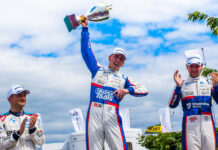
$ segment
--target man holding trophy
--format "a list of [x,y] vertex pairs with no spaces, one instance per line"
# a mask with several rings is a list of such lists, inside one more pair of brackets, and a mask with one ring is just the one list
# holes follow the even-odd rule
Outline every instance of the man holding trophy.
[[146,87],[134,81],[130,78],[123,74],[119,72],[120,67],[124,65],[127,55],[125,50],[121,48],[114,48],[111,54],[108,58],[109,59],[109,63],[108,67],[103,67],[98,64],[96,59],[92,51],[89,40],[88,23],[88,17],[82,16],[80,17],[86,19],[81,22],[82,27],[81,40],[81,52],[84,60],[86,64],[92,75],[91,87],[90,102],[87,115],[86,124],[86,138],[87,150],[104,150],[104,141],[106,140],[111,150],[126,150],[128,149],[122,125],[122,120],[119,114],[119,102],[123,99],[126,94],[130,94],[134,96],[146,96],[148,93]]
[[90,45],[88,27],[88,20],[95,22],[105,20],[109,18],[109,10],[111,9],[111,5],[106,5],[102,2],[93,6],[88,12],[86,16],[83,15],[79,17],[74,14],[68,15],[64,18],[65,23],[69,32],[76,29],[80,24],[82,25],[81,42],[81,50],[82,56],[86,64],[92,75],[91,87],[90,102],[87,115],[86,124],[86,150],[104,150],[104,141],[106,140],[111,150],[128,150],[128,149],[123,129],[121,117],[119,113],[119,104],[126,94],[129,94],[135,96],[146,96],[148,93],[146,87],[134,81],[130,78],[123,74],[119,72],[120,67],[124,65],[127,55],[125,50],[121,48],[114,48],[111,54],[108,58],[109,59],[109,63],[108,67],[104,67],[99,65],[93,53]]
[[87,150],[103,150],[105,138],[111,150],[126,150],[128,149],[125,138],[122,125],[122,120],[119,114],[119,103],[123,98],[126,94],[130,94],[134,96],[146,96],[148,93],[146,88],[142,85],[137,83],[130,78],[123,74],[119,72],[120,67],[124,65],[127,55],[125,50],[121,48],[115,48],[109,57],[109,63],[108,67],[103,67],[98,64],[96,59],[92,51],[89,40],[88,23],[88,18],[84,16],[81,17],[85,17],[85,21],[81,22],[82,26],[82,30],[81,37],[82,35],[81,46],[81,52],[84,60],[86,64],[92,75],[91,88],[90,100],[90,104],[88,110],[86,122],[86,138]]

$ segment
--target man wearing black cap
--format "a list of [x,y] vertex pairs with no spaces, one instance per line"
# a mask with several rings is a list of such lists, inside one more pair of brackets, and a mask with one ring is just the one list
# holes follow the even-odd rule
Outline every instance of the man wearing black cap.
[[15,150],[35,150],[37,145],[35,144],[40,145],[44,144],[44,137],[42,129],[42,123],[39,114],[34,114],[26,113],[23,108],[26,104],[26,95],[30,93],[30,91],[23,88],[19,85],[14,85],[9,89],[7,97],[11,107],[10,109],[7,113],[0,115],[0,149]]

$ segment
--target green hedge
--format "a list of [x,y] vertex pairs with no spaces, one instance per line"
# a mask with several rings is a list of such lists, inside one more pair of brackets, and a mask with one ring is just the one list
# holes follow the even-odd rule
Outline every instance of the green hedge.
[[181,145],[181,132],[173,132],[169,133],[160,133],[157,135],[148,135],[145,137],[144,135],[140,136],[139,140],[138,141],[141,146],[145,147],[150,150],[181,150],[182,146]]
[[[143,135],[139,137],[138,142],[140,145],[150,150],[180,150],[182,149],[181,140],[181,132],[172,132],[168,133],[160,133],[156,135],[149,135],[145,136]],[[216,128],[216,132],[218,136],[218,128]]]

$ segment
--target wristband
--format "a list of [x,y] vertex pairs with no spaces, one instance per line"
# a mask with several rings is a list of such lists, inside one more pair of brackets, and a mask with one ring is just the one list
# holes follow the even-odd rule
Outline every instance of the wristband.
[[14,133],[12,134],[14,135],[12,135],[15,140],[18,141],[18,139],[19,139],[21,135],[20,136],[20,131],[19,130]]
[[34,128],[29,129],[29,134],[33,134],[36,130],[36,127],[32,127]]

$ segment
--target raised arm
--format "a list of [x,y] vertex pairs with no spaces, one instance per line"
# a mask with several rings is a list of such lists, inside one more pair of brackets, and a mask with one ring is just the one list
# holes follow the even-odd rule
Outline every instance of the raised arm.
[[91,46],[89,35],[88,28],[88,21],[87,16],[85,22],[81,23],[83,27],[82,26],[81,41],[81,50],[82,56],[88,68],[92,74],[92,78],[94,77],[100,67],[98,64],[96,59],[92,51]]
[[212,80],[212,84],[213,86],[211,90],[211,94],[213,98],[216,102],[218,105],[218,73],[214,72],[210,73],[210,75]]
[[174,108],[178,106],[179,103],[182,96],[181,91],[181,87],[176,86],[176,87],[171,97],[169,102],[169,106],[170,108]]
[[213,98],[216,102],[218,105],[218,85],[216,85],[216,86],[212,88],[211,93]]
[[173,93],[173,94],[170,99],[169,103],[169,107],[173,108],[177,107],[179,103],[182,96],[181,91],[181,89],[183,82],[182,78],[180,74],[177,73],[180,71],[176,70],[174,74],[174,80],[176,84],[176,87]]

